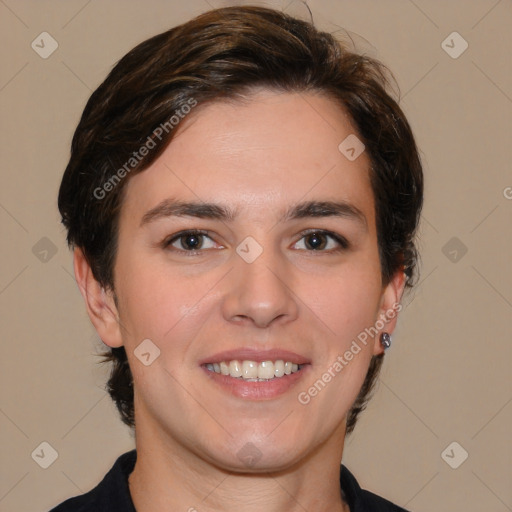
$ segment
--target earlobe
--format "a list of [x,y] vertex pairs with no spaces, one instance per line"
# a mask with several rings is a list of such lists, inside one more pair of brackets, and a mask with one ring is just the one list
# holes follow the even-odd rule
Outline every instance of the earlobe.
[[[391,335],[395,329],[399,313],[402,308],[400,303],[405,286],[405,274],[402,268],[395,273],[390,281],[386,286],[383,291],[379,315],[376,324],[379,330],[379,334],[374,337],[374,349],[373,354],[376,355],[382,354],[386,348],[389,348],[391,340]],[[390,336],[381,336],[385,333]]]
[[75,278],[81,293],[84,299],[88,315],[100,337],[105,344],[113,348],[123,346],[120,328],[118,312],[112,293],[105,290],[103,286],[96,280],[89,264],[83,252],[80,248],[74,248],[74,268]]

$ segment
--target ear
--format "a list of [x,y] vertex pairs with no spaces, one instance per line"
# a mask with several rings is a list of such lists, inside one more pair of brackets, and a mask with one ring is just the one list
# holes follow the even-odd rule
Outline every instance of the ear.
[[396,326],[399,311],[402,309],[400,302],[405,286],[405,273],[400,268],[393,276],[389,283],[383,289],[378,319],[376,322],[379,332],[374,338],[374,346],[373,355],[379,355],[385,351],[380,341],[380,336],[382,332],[386,332],[392,334]]
[[113,348],[123,346],[121,334],[118,311],[114,300],[112,291],[106,291],[98,282],[93,275],[91,268],[80,248],[74,248],[74,269],[75,277],[81,293],[84,299],[89,317],[101,339],[105,344]]

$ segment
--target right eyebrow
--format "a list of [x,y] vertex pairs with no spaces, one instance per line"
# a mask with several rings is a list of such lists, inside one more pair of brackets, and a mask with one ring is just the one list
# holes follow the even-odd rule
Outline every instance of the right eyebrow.
[[206,218],[225,221],[231,221],[237,216],[235,212],[223,206],[217,204],[200,202],[184,202],[171,199],[165,199],[156,206],[144,214],[141,221],[140,226],[142,226],[158,219],[176,216],[188,216],[200,218]]

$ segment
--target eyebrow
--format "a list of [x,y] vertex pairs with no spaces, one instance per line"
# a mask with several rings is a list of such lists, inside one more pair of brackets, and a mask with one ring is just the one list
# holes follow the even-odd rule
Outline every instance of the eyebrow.
[[[140,225],[141,227],[162,218],[179,217],[184,216],[217,220],[225,222],[233,221],[238,216],[238,211],[219,204],[202,202],[187,202],[171,199],[165,199],[153,208],[146,212],[142,218]],[[358,222],[367,230],[368,226],[366,217],[360,209],[346,201],[307,201],[293,205],[280,216],[279,223],[298,219],[311,218],[334,217],[344,218]]]

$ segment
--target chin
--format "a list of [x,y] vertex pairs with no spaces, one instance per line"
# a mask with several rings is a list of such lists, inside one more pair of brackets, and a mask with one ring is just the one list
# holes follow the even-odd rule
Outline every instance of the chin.
[[257,436],[240,435],[232,438],[229,443],[222,446],[215,447],[209,451],[208,458],[215,465],[227,471],[238,473],[264,473],[282,471],[297,463],[301,456],[302,450],[298,450],[299,443],[293,441],[289,438],[284,442],[280,439],[261,438]]

